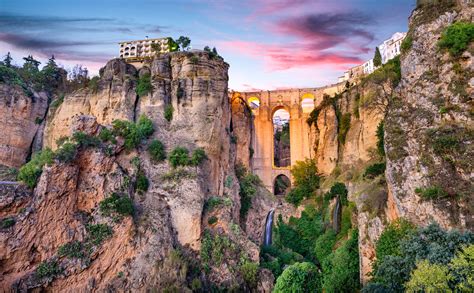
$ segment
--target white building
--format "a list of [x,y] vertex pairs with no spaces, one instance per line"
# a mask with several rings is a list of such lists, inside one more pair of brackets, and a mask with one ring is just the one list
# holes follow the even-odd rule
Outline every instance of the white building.
[[364,74],[367,74],[365,75],[372,73],[375,69],[373,61],[373,59],[371,59],[367,61],[363,64],[363,70]]
[[119,57],[126,59],[130,61],[136,61],[144,59],[153,57],[156,53],[152,48],[152,44],[157,44],[159,48],[159,53],[166,53],[170,51],[169,44],[169,38],[157,38],[155,39],[150,39],[140,40],[125,42],[119,42],[120,49],[120,53]]
[[399,55],[401,51],[400,50],[401,44],[405,37],[406,37],[406,33],[400,32],[395,32],[397,33],[393,34],[391,38],[386,40],[380,45],[378,47],[380,51],[382,58],[382,64],[384,64],[390,60],[391,59]]

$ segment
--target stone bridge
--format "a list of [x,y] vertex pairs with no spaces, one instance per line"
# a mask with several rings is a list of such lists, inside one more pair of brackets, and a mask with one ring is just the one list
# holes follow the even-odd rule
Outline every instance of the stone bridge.
[[[314,135],[311,131],[306,121],[313,109],[321,103],[325,94],[329,95],[333,95],[344,90],[345,84],[340,83],[320,88],[308,88],[240,93],[241,98],[245,100],[251,108],[254,117],[253,121],[252,148],[254,152],[251,161],[252,171],[261,178],[264,184],[269,190],[273,191],[275,179],[280,175],[285,175],[292,181],[290,170],[293,165],[298,161],[302,161],[306,158],[312,158],[314,155],[313,147],[314,143]],[[291,166],[287,167],[276,167],[274,164],[274,141],[273,114],[280,109],[285,109],[289,114],[290,146]]]

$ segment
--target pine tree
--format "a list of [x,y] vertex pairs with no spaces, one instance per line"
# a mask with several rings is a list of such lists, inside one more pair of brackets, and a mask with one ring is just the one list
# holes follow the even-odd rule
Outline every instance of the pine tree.
[[382,65],[382,57],[380,51],[378,47],[376,47],[375,54],[373,60],[374,66],[378,67]]
[[3,61],[3,64],[7,67],[12,67],[12,61],[13,57],[12,59],[10,52],[8,52]]

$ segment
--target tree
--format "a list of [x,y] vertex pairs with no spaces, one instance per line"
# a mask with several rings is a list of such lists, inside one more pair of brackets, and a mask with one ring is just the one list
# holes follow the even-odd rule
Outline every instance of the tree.
[[451,261],[449,265],[450,272],[452,277],[452,280],[455,285],[455,289],[459,291],[456,292],[474,292],[474,244],[461,248],[456,255]]
[[12,61],[13,57],[12,59],[10,52],[8,52],[3,61],[3,63],[5,66],[10,68],[11,66],[12,68]]
[[181,36],[177,39],[176,43],[180,46],[183,51],[188,50],[191,42],[190,38],[185,36]]
[[412,273],[410,279],[405,285],[407,292],[451,292],[451,291],[448,285],[450,278],[447,267],[442,265],[432,264],[429,261],[425,260],[418,263],[416,269]]
[[377,67],[381,66],[382,64],[382,57],[380,51],[378,47],[376,47],[375,54],[373,60],[374,66]]
[[56,88],[60,85],[59,84],[61,78],[61,74],[60,69],[57,64],[56,64],[54,55],[52,55],[52,56],[42,70],[44,85],[48,90],[51,90]]
[[296,263],[286,268],[283,272],[278,278],[273,293],[293,292],[320,292],[321,286],[320,276],[318,272],[317,268],[314,264],[307,262],[301,263]]

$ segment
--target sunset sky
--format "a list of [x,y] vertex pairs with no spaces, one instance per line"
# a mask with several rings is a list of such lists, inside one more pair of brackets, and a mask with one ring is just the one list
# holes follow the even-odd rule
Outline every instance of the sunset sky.
[[118,55],[118,41],[169,36],[176,38],[181,35],[190,36],[193,49],[201,49],[205,46],[215,47],[230,65],[230,74],[229,88],[237,90],[274,89],[292,87],[317,87],[336,82],[343,71],[372,57],[375,46],[395,32],[407,30],[407,20],[416,0],[215,0],[211,1],[199,0],[115,0],[74,0],[0,0],[0,56],[10,51],[18,65],[22,57],[31,54],[43,62],[53,53],[60,64],[67,69],[79,63],[88,67],[93,75],[106,61]]

